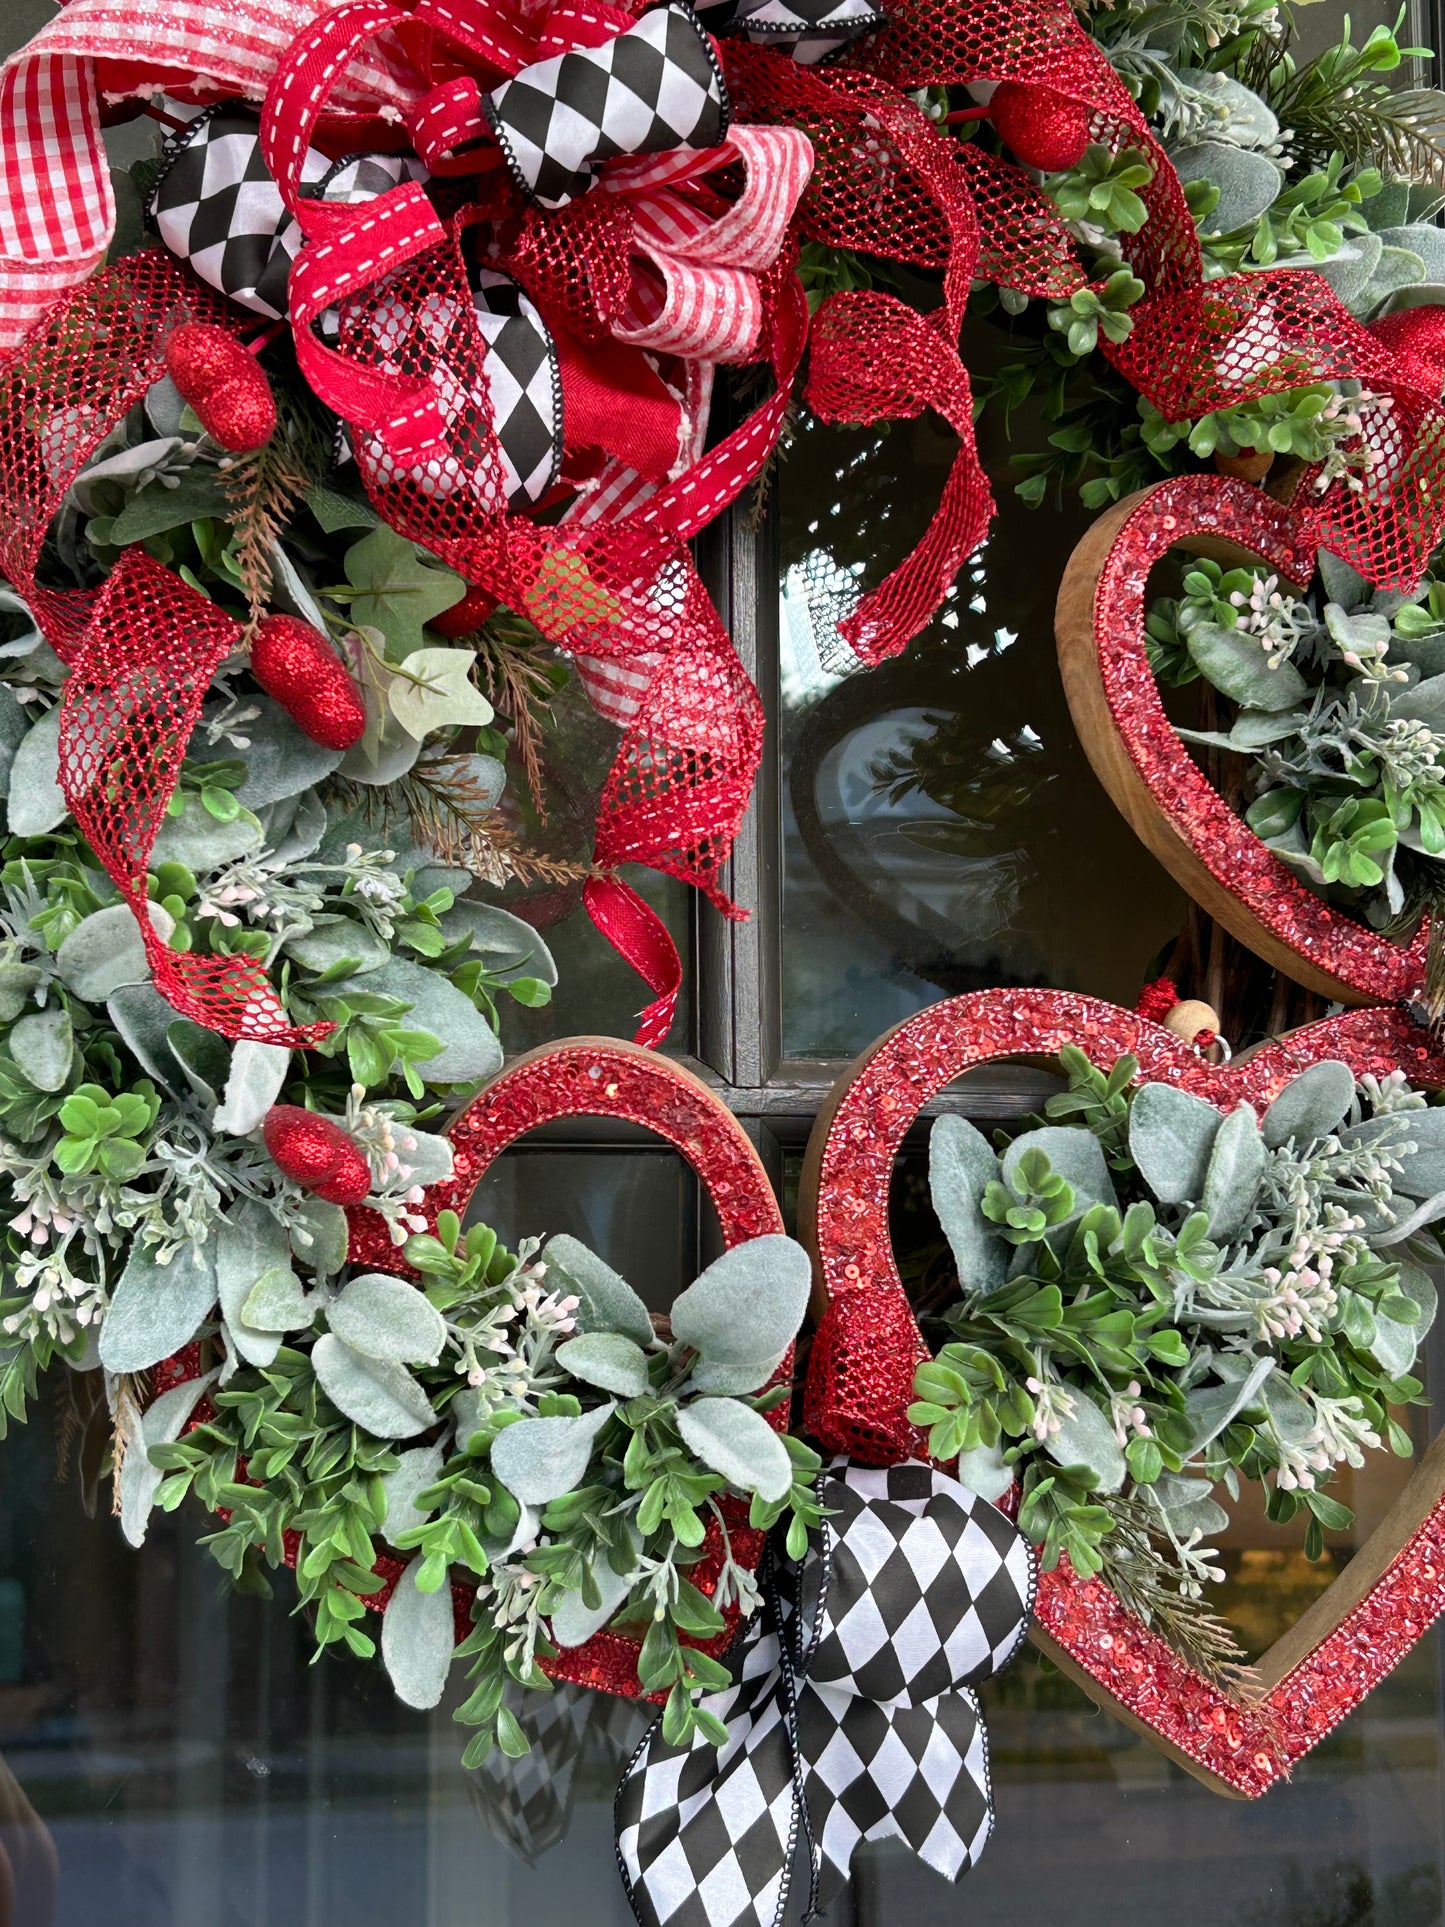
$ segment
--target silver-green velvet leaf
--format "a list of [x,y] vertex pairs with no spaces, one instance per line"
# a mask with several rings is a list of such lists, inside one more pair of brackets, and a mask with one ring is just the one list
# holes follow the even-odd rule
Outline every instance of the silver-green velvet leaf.
[[1417,1146],[1413,1152],[1398,1156],[1399,1171],[1393,1175],[1393,1190],[1422,1200],[1445,1190],[1445,1108],[1433,1107],[1373,1117],[1339,1131],[1341,1144],[1348,1148],[1363,1144],[1408,1142]]
[[1282,178],[1278,165],[1260,153],[1217,141],[1201,141],[1172,151],[1170,157],[1182,182],[1204,179],[1220,189],[1220,201],[1201,222],[1201,231],[1210,234],[1228,233],[1255,223],[1281,193]]
[[1259,1126],[1266,1148],[1275,1149],[1292,1139],[1300,1146],[1333,1133],[1344,1120],[1355,1098],[1355,1078],[1349,1066],[1337,1060],[1325,1060],[1312,1065],[1290,1081],[1267,1108]]
[[73,1030],[69,1012],[58,1006],[51,1007],[21,1017],[11,1029],[7,1041],[11,1056],[24,1077],[39,1091],[53,1092],[63,1089],[69,1076],[74,1052]]
[[166,1474],[150,1461],[149,1448],[175,1442],[218,1375],[214,1370],[165,1391],[145,1408],[133,1433],[128,1438],[118,1477],[122,1534],[133,1548],[143,1545],[156,1491]]
[[756,1493],[766,1501],[784,1498],[792,1484],[791,1462],[781,1439],[761,1414],[734,1398],[704,1397],[678,1407],[677,1428],[687,1446],[704,1464],[721,1473],[737,1489]]
[[1209,1237],[1224,1244],[1241,1235],[1250,1218],[1266,1164],[1266,1150],[1253,1107],[1242,1103],[1224,1119],[1214,1139],[1201,1202],[1209,1218]]
[[[242,1303],[241,1315],[246,1325],[258,1332],[278,1334],[310,1328],[321,1302],[320,1294],[308,1294],[288,1262],[282,1260],[257,1275]],[[287,1239],[287,1252],[289,1256],[291,1242]]]
[[697,1358],[689,1382],[694,1393],[738,1396],[754,1392],[767,1385],[781,1365],[785,1354],[781,1353],[773,1358],[744,1364],[723,1364],[713,1360]]
[[385,1273],[366,1273],[349,1281],[327,1307],[327,1318],[331,1331],[354,1351],[366,1357],[403,1364],[436,1364],[446,1341],[446,1322],[418,1286]]
[[744,1364],[781,1353],[795,1337],[806,1310],[812,1279],[811,1261],[801,1246],[781,1234],[768,1234],[734,1246],[711,1265],[675,1299],[670,1315],[674,1337],[708,1359],[723,1364]]
[[1390,691],[1389,712],[1391,720],[1402,719],[1424,722],[1433,732],[1445,732],[1445,673],[1423,680],[1412,687]]
[[1004,1461],[1002,1446],[980,1446],[959,1456],[953,1470],[960,1483],[990,1503],[995,1503],[1009,1490],[1015,1479],[1014,1469]]
[[168,862],[182,864],[200,877],[261,848],[264,833],[258,818],[244,807],[230,821],[221,822],[206,809],[198,793],[184,793],[180,812],[163,816],[151,859],[152,865]]
[[473,951],[485,958],[489,972],[505,981],[523,975],[537,978],[551,986],[557,983],[557,967],[542,936],[521,918],[499,906],[467,898],[461,899],[440,916],[441,929],[450,944],[469,937]]
[[563,1233],[550,1239],[543,1254],[549,1287],[562,1296],[575,1295],[581,1301],[576,1315],[579,1331],[612,1331],[624,1334],[643,1346],[649,1345],[655,1336],[646,1304],[628,1283],[578,1240]]
[[1000,1178],[1000,1160],[981,1133],[966,1120],[953,1114],[937,1118],[929,1138],[929,1182],[933,1208],[953,1253],[961,1283],[970,1291],[991,1291],[1003,1283],[1007,1274],[1009,1247],[982,1213],[979,1203],[989,1183]]
[[1130,1109],[1128,1139],[1129,1151],[1146,1185],[1160,1202],[1173,1204],[1200,1201],[1214,1141],[1223,1121],[1221,1113],[1204,1100],[1168,1084],[1153,1082],[1144,1084],[1134,1096]]
[[1117,1197],[1102,1149],[1094,1133],[1075,1126],[1044,1126],[1020,1134],[1006,1149],[1000,1162],[1004,1181],[1012,1186],[1020,1159],[1030,1149],[1044,1152],[1054,1172],[1066,1179],[1074,1190],[1074,1213],[1055,1230],[1061,1232],[1094,1204],[1116,1205]]
[[371,1358],[353,1350],[332,1332],[317,1338],[310,1357],[321,1389],[342,1414],[378,1438],[395,1439],[415,1437],[437,1421],[424,1389],[405,1367],[389,1360]]
[[136,1243],[118,1280],[101,1329],[100,1358],[106,1369],[117,1374],[146,1371],[190,1342],[216,1302],[217,1286],[211,1254],[205,1245],[182,1246],[165,1266],[157,1263],[152,1250]]
[[1075,1392],[1073,1396],[1073,1411],[1060,1420],[1059,1430],[1046,1439],[1046,1450],[1058,1464],[1066,1466],[1081,1465],[1088,1468],[1097,1489],[1109,1494],[1120,1489],[1127,1472],[1127,1462],[1110,1420],[1086,1394]]
[[395,955],[386,965],[367,974],[366,991],[401,998],[411,1006],[403,1027],[430,1033],[439,1039],[443,1049],[424,1063],[423,1072],[429,1083],[468,1083],[489,1077],[502,1066],[502,1050],[496,1035],[469,998],[438,973]]
[[[128,905],[117,902],[87,916],[63,941],[55,957],[55,967],[68,988],[86,1004],[102,1003],[119,987],[149,982],[150,970],[139,928]],[[162,940],[168,940],[174,929],[174,920],[160,903],[148,903],[150,922]]]
[[491,1469],[516,1499],[527,1505],[542,1506],[578,1487],[587,1472],[596,1435],[612,1416],[615,1406],[610,1402],[580,1416],[521,1419],[497,1434],[490,1452]]
[[281,1345],[280,1328],[265,1328],[251,1324],[245,1310],[252,1296],[266,1288],[278,1297],[290,1291],[302,1296],[300,1283],[291,1269],[289,1241],[285,1230],[268,1210],[258,1204],[248,1204],[218,1225],[215,1235],[216,1280],[221,1309],[236,1350],[247,1363],[260,1367],[271,1365]]
[[1314,1407],[1292,1384],[1286,1373],[1276,1370],[1263,1381],[1261,1392],[1274,1431],[1285,1444],[1302,1447],[1313,1437],[1318,1423]]
[[370,972],[386,963],[391,954],[389,945],[353,918],[338,916],[317,919],[311,929],[289,938],[284,946],[285,954],[306,969],[320,973],[346,962],[358,975]]
[[1207,621],[1193,625],[1184,636],[1188,651],[1205,678],[1219,691],[1245,707],[1267,711],[1288,710],[1308,695],[1308,685],[1289,661],[1282,661],[1272,668],[1258,638],[1237,629],[1228,629]]
[[59,779],[59,733],[62,708],[58,703],[35,723],[15,748],[11,763],[7,807],[8,825],[13,835],[31,837],[47,834],[65,820],[68,810]]
[[[580,1589],[566,1593],[559,1599],[550,1616],[550,1627],[555,1643],[566,1650],[582,1645],[611,1620],[622,1606],[638,1576],[635,1569],[622,1574],[615,1573],[605,1559],[598,1559],[592,1571],[600,1594],[599,1604],[591,1608],[585,1603]],[[634,1534],[634,1544],[640,1546]]]
[[1195,1453],[1209,1443],[1231,1423],[1236,1413],[1252,1403],[1275,1367],[1273,1356],[1267,1356],[1254,1362],[1246,1374],[1223,1383],[1194,1387],[1186,1393],[1186,1416],[1190,1426],[1189,1453]]
[[556,1353],[557,1362],[562,1369],[581,1381],[625,1399],[640,1397],[648,1390],[647,1354],[632,1340],[619,1333],[596,1332],[580,1334],[559,1346]]
[[434,1508],[420,1509],[416,1503],[417,1496],[437,1481],[443,1465],[443,1448],[438,1443],[408,1448],[399,1454],[395,1470],[382,1476],[381,1482],[385,1503],[384,1531],[386,1538],[393,1543],[401,1535],[422,1525],[433,1515]]
[[262,711],[260,717],[245,728],[251,744],[242,754],[246,765],[246,777],[235,794],[247,810],[258,810],[285,797],[312,790],[342,762],[341,754],[312,740],[280,705],[267,698],[253,697]]
[[213,1116],[213,1128],[220,1134],[244,1136],[259,1128],[267,1113],[278,1099],[289,1069],[290,1052],[287,1048],[243,1039],[234,1044],[222,1099]]
[[424,1558],[419,1554],[401,1575],[382,1616],[381,1654],[396,1694],[409,1707],[425,1711],[438,1705],[445,1690],[456,1642],[453,1599],[450,1586],[444,1583],[437,1591],[421,1592],[416,1583]]
[[349,1244],[349,1223],[341,1206],[310,1196],[297,1205],[292,1222],[290,1234],[293,1254],[320,1276],[326,1277],[342,1269],[347,1260]]

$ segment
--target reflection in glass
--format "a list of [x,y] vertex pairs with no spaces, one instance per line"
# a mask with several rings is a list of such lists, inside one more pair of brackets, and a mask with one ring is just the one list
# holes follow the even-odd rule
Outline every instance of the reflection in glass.
[[[780,749],[783,771],[783,1046],[787,1056],[850,1055],[884,1028],[939,997],[989,985],[1046,983],[1133,1002],[1152,958],[1181,927],[1184,903],[1095,782],[1069,718],[1053,652],[1053,605],[1064,560],[1089,519],[1078,509],[1030,511],[1010,492],[1003,427],[986,413],[980,423],[981,453],[996,482],[998,513],[988,540],[956,581],[938,618],[900,657],[864,674],[843,674],[824,619],[841,583],[881,580],[921,536],[955,451],[953,437],[930,417],[882,430],[803,427],[781,472]],[[982,330],[973,361],[990,349]]]

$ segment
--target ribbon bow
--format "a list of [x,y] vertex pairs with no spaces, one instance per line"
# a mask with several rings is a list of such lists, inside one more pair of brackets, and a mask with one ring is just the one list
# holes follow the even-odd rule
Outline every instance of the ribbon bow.
[[668,1744],[655,1724],[630,1764],[618,1792],[616,1816],[619,1863],[640,1927],[776,1927],[782,1919],[799,1832],[808,1842],[811,1911],[826,1906],[844,1884],[854,1849],[864,1841],[901,1838],[929,1865],[954,1880],[978,1858],[993,1825],[985,1732],[973,1687],[1011,1659],[1028,1628],[1037,1578],[1033,1551],[1005,1515],[943,1473],[916,1461],[874,1471],[839,1460],[821,1491],[830,1514],[797,1575],[794,1600],[776,1587],[737,1655],[735,1684],[702,1702],[729,1730],[720,1749],[699,1735],[688,1745]]

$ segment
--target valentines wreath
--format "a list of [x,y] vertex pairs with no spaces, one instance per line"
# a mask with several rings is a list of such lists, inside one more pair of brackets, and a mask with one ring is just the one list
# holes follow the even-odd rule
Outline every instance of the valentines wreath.
[[[913,554],[866,591],[851,565],[809,571],[812,614],[866,666],[898,653],[939,610],[992,513],[958,339],[970,303],[1026,344],[994,393],[1045,390],[1059,426],[1025,493],[1068,470],[1101,505],[1159,466],[1194,501],[1197,463],[1285,453],[1302,466],[1285,521],[1293,581],[1321,551],[1333,614],[1203,569],[1151,624],[1158,673],[1201,672],[1251,708],[1315,664],[1330,692],[1264,747],[1299,805],[1266,794],[1251,821],[1319,887],[1379,888],[1375,923],[1416,911],[1431,892],[1375,862],[1382,823],[1422,860],[1439,856],[1438,786],[1385,756],[1314,782],[1320,705],[1381,702],[1380,742],[1419,720],[1384,683],[1379,623],[1429,653],[1437,618],[1421,577],[1445,521],[1437,241],[1421,196],[1444,176],[1441,97],[1379,81],[1403,54],[1389,31],[1297,64],[1272,7],[1076,10],[1052,0],[826,6],[241,0],[224,12],[181,0],[136,36],[107,0],[75,0],[0,72],[0,789],[0,1176],[6,1188],[0,1417],[22,1418],[43,1369],[104,1369],[122,1525],[139,1543],[151,1506],[200,1497],[226,1570],[292,1565],[321,1642],[380,1651],[404,1699],[436,1705],[459,1645],[472,1670],[469,1761],[526,1747],[508,1689],[562,1679],[663,1703],[618,1798],[619,1864],[641,1922],[780,1919],[799,1838],[818,1906],[863,1840],[898,1835],[949,1874],[976,1858],[992,1817],[977,1684],[1009,1659],[1037,1607],[1046,1637],[1101,1690],[1225,1788],[1259,1792],[1399,1656],[1388,1629],[1332,1699],[1317,1654],[1353,1622],[1344,1609],[1292,1672],[1293,1724],[1234,1691],[1217,1626],[1199,1607],[1213,1485],[1260,1477],[1276,1511],[1339,1521],[1322,1475],[1402,1429],[1439,1217],[1438,1058],[1401,1016],[1373,1011],[1272,1047],[1227,1074],[1127,1012],[1027,996],[942,1007],[880,1049],[820,1136],[812,1207],[826,1303],[810,1363],[807,1422],[834,1462],[786,1427],[805,1276],[754,1152],[714,1095],[655,1056],[581,1039],[499,1072],[497,1000],[545,1003],[557,972],[532,925],[483,892],[511,883],[567,884],[652,992],[638,1044],[666,1039],[682,973],[671,935],[619,870],[650,865],[733,911],[720,879],[762,753],[761,706],[695,570],[689,540],[767,475],[795,396],[824,424],[940,415],[959,444],[939,505]],[[652,1125],[712,1189],[727,1251],[658,1323],[624,1282],[574,1240],[506,1247],[466,1215],[480,1171],[531,1124],[594,1111]],[[963,1061],[1079,1046],[1059,1115],[995,1151],[952,1121],[936,1137],[935,1197],[961,1271],[951,1339],[928,1361],[886,1251],[886,1176],[907,1118]],[[570,675],[619,737],[585,868],[530,848],[506,767],[532,788],[551,696]],[[1420,957],[1299,887],[1256,919],[1363,998],[1406,998]],[[1422,1551],[1438,1497],[1422,1467],[1406,1532],[1362,1557],[1356,1609],[1411,1586],[1417,1629],[1441,1609]],[[110,174],[101,125],[146,113],[168,128],[164,153]],[[762,378],[740,427],[709,437],[712,390],[729,367]],[[717,1809],[766,1816],[718,1839]]]

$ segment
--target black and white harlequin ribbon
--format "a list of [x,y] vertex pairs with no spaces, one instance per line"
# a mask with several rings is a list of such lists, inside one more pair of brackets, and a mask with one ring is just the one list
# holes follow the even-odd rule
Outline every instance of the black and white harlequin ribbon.
[[975,1862],[993,1825],[986,1736],[973,1688],[1014,1654],[1029,1625],[1037,1577],[1033,1551],[1003,1513],[925,1463],[872,1471],[843,1461],[824,1479],[823,1500],[831,1513],[791,1587],[767,1587],[768,1604],[735,1650],[734,1684],[702,1702],[728,1726],[726,1744],[670,1745],[655,1724],[625,1773],[616,1804],[617,1855],[640,1927],[774,1927],[782,1920],[797,1846],[806,1850],[811,1911],[827,1905],[844,1884],[854,1850],[861,1842],[900,1837],[929,1865],[954,1879]]
[[[153,195],[152,208],[163,243],[202,279],[238,304],[266,318],[285,318],[290,268],[304,237],[261,158],[258,114],[242,105],[229,104],[196,117],[175,145]],[[556,344],[537,307],[513,279],[483,265],[471,264],[468,271],[479,330],[488,348],[480,370],[487,387],[489,421],[500,445],[506,501],[513,507],[542,501],[559,477],[563,450],[562,394]],[[354,204],[375,198],[405,179],[427,179],[426,169],[411,156],[361,154],[334,163],[312,149],[303,163],[303,180],[319,199]],[[397,329],[445,330],[445,316],[424,313],[398,317]]]
[[526,67],[484,99],[484,109],[518,183],[543,207],[556,210],[592,186],[597,163],[620,156],[717,147],[730,124],[727,96],[715,49],[688,6],[677,1],[645,12],[635,25],[600,46],[575,48]]
[[886,15],[869,0],[738,0],[730,25],[732,30],[756,44],[788,56],[801,65],[817,64],[846,45],[886,24]]

